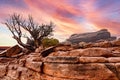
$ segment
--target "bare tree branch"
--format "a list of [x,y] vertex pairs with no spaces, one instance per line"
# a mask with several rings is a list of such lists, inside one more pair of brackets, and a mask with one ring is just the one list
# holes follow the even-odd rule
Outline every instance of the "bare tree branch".
[[[12,14],[8,20],[6,20],[5,24],[13,35],[13,37],[18,43],[20,45],[25,48],[33,50],[41,45],[41,40],[46,37],[50,36],[53,31],[53,24],[51,23],[48,25],[44,25],[46,24],[39,25],[36,23],[34,21],[32,17],[33,16],[28,16],[28,20],[23,19],[20,14],[13,14],[13,16]],[[23,43],[21,39],[23,38],[21,37],[24,37],[29,41],[25,44]],[[30,35],[28,36],[24,34],[23,33],[22,29],[26,30]]]

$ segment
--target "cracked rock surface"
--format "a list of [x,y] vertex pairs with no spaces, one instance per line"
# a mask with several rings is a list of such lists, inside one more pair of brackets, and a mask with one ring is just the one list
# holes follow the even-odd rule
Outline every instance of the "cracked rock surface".
[[[41,57],[40,51],[35,52],[27,54],[17,57],[5,57],[1,56],[0,59],[0,80],[120,80],[120,48],[119,41],[114,41],[113,45],[115,46],[105,48],[101,47],[92,47],[81,49],[82,48],[76,49],[72,48],[71,46],[67,46],[67,48],[66,49],[66,45],[58,46],[52,51],[54,52],[47,53],[46,51],[47,55],[46,57]],[[65,50],[64,48],[65,46]]]

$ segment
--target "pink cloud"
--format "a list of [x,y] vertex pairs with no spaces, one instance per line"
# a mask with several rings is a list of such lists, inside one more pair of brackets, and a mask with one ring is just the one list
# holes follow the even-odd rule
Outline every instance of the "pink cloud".
[[[71,5],[69,1],[72,1],[70,0],[24,0],[25,3],[24,3],[27,7],[27,9],[23,8],[23,7],[21,8],[15,7],[8,5],[5,7],[0,8],[1,10],[0,16],[1,20],[2,20],[8,17],[8,14],[12,14],[14,12],[22,14],[26,18],[28,14],[32,15],[34,18],[36,22],[41,23],[47,23],[51,21],[56,25],[55,30],[55,36],[56,36],[63,39],[64,36],[64,39],[72,34],[77,33],[81,33],[86,32],[95,31],[99,29],[105,28],[109,29],[112,33],[118,35],[116,34],[120,33],[119,31],[120,27],[119,29],[120,22],[116,21],[112,20],[114,19],[109,19],[109,15],[110,17],[113,13],[111,12],[119,12],[120,14],[120,10],[119,8],[115,9],[111,9],[116,7],[115,6],[115,5],[111,3],[114,1],[110,0],[110,3],[105,5],[102,7],[97,9],[95,5],[98,0],[79,0],[81,1],[77,4],[79,5]],[[15,0],[18,2],[19,4],[19,0]]]

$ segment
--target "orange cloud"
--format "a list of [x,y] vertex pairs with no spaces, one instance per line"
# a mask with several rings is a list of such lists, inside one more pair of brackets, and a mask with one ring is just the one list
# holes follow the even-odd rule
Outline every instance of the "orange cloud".
[[[23,5],[21,8],[9,5],[5,5],[5,7],[0,7],[1,11],[0,15],[1,21],[9,16],[6,15],[13,13],[14,12],[22,14],[20,13],[22,13],[25,18],[26,18],[28,14],[32,15],[34,18],[36,22],[41,23],[47,23],[51,21],[56,25],[55,30],[55,37],[59,38],[62,40],[66,39],[68,37],[72,34],[77,33],[89,32],[99,30],[97,29],[105,28],[109,29],[112,33],[119,36],[118,34],[119,34],[120,17],[120,8],[118,7],[117,7],[120,3],[120,2],[117,2],[117,0],[110,0],[108,3],[108,0],[23,0],[24,4],[28,8],[24,8]],[[19,2],[19,0],[15,0],[17,1],[18,4]],[[78,3],[75,3],[76,2]]]

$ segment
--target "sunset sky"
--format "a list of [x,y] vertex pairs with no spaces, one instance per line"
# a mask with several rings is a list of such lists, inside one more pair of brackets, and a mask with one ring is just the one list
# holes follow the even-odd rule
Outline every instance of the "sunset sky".
[[61,41],[63,41],[68,38],[71,34],[78,33],[91,32],[99,30],[104,28],[109,30],[112,34],[113,35],[120,36],[120,0],[0,0],[0,46],[11,46],[16,44],[16,42],[13,38],[12,40],[12,36],[10,32],[2,23],[8,18],[10,14],[16,13],[21,14],[22,14],[26,19],[27,15],[32,15],[37,22],[40,23],[47,23],[51,21],[57,26],[55,26],[54,37],[60,40]]

